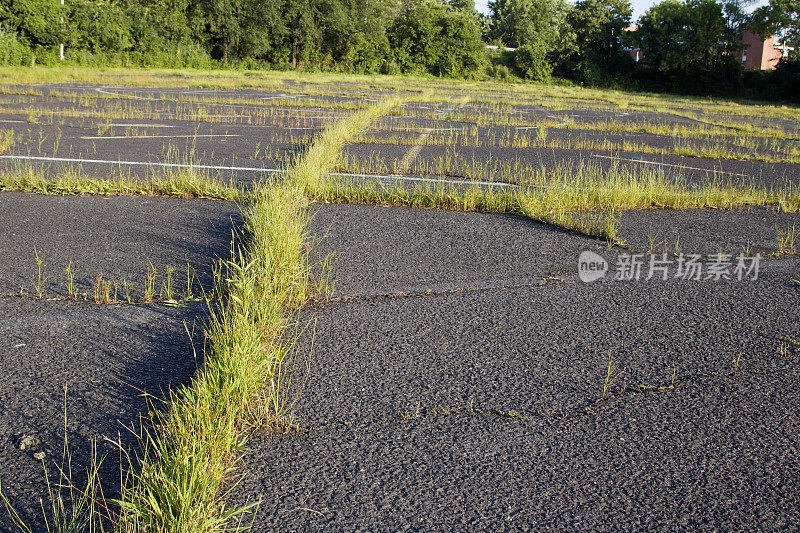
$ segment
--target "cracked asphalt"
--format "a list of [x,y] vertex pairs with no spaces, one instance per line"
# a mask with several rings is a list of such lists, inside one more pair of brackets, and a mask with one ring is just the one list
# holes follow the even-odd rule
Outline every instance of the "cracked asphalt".
[[[299,313],[293,372],[296,427],[282,433],[263,431],[250,435],[225,501],[236,506],[262,498],[252,530],[639,530],[643,529],[800,530],[800,465],[798,461],[798,359],[800,355],[800,258],[780,253],[777,233],[798,226],[800,215],[764,208],[676,211],[646,210],[619,213],[622,247],[515,216],[375,206],[311,205],[309,231],[316,276],[324,276],[318,264],[331,258],[332,298],[305,306]],[[175,291],[183,291],[189,276],[195,295],[211,286],[213,261],[230,256],[232,233],[242,226],[238,206],[230,202],[157,198],[48,196],[4,192],[0,194],[0,481],[16,509],[38,530],[44,528],[38,501],[47,492],[39,452],[53,473],[66,431],[76,472],[86,469],[92,440],[106,460],[100,472],[108,498],[119,492],[120,447],[137,452],[134,429],[149,408],[144,392],[158,399],[189,380],[202,362],[203,303],[164,306],[167,271]],[[75,164],[97,177],[154,175],[152,164],[210,165],[203,173],[247,187],[304,149],[315,132],[385,92],[367,85],[306,86],[288,82],[264,91],[64,86],[11,87],[0,96],[0,128],[15,130],[15,144],[5,156],[86,159],[82,162],[37,160],[46,173],[61,173]],[[414,161],[431,164],[456,149],[468,160],[553,167],[590,161],[600,166],[651,166],[693,185],[719,180],[776,187],[796,184],[800,165],[615,152],[486,146],[491,134],[508,135],[516,121],[547,126],[569,120],[586,127],[546,132],[554,140],[636,140],[656,149],[673,146],[667,135],[603,132],[592,124],[633,119],[668,124],[712,124],[720,117],[616,109],[613,104],[533,98],[510,106],[485,93],[481,103],[415,102],[383,120],[346,150],[358,163],[390,164],[407,156],[412,145],[382,144],[381,135],[420,135],[419,129],[460,128],[483,113],[509,118],[509,124],[476,129],[476,143],[418,148]],[[614,265],[633,253],[700,254],[762,254],[758,278],[742,280],[653,280],[581,282],[577,256],[588,249]],[[100,276],[122,293],[129,282],[140,300],[153,270],[154,304],[93,304],[93,288]],[[797,124],[765,116],[760,124],[793,133]],[[5,159],[3,169],[18,169],[28,159]],[[0,507],[0,529],[12,530],[6,510]],[[68,265],[78,298],[68,299]],[[33,436],[39,443],[20,451],[22,439]],[[610,359],[613,379],[603,391]],[[737,146],[733,133],[720,141]],[[533,137],[539,126],[522,126]],[[121,159],[139,166],[110,165]],[[798,140],[780,140],[781,150]]]
[[[602,281],[584,285],[577,277],[577,255],[588,248],[612,260],[628,250],[515,217],[382,207],[312,205],[317,260],[335,253],[332,278],[337,281],[332,300],[303,310],[297,347],[295,411],[300,430],[252,435],[242,455],[241,478],[227,499],[238,505],[262,496],[255,530],[444,530],[456,528],[504,530],[579,529],[792,529],[800,526],[797,442],[798,307],[800,294],[800,262],[794,257],[763,260],[758,281]],[[623,236],[643,234],[650,224],[680,232],[688,253],[737,246],[740,238],[767,239],[763,212],[723,214],[719,228],[740,228],[736,239],[726,239],[723,230],[706,238],[697,228],[718,219],[717,210],[701,212],[645,211],[622,215]],[[609,352],[617,379],[601,402]],[[792,215],[775,215],[783,224],[797,219]]]
[[[199,293],[201,280],[209,288],[214,258],[229,257],[231,233],[238,221],[238,207],[230,202],[154,198],[53,196],[0,192],[0,264],[2,293],[0,297],[0,479],[4,493],[35,532],[45,530],[39,499],[49,502],[42,464],[47,465],[51,484],[58,482],[58,466],[62,465],[64,438],[69,444],[75,481],[80,487],[91,460],[92,441],[96,443],[97,457],[105,458],[98,473],[108,500],[119,496],[120,476],[127,472],[128,462],[120,457],[120,446],[131,454],[135,466],[142,417],[171,391],[189,381],[203,359],[203,332],[206,308],[202,301],[175,308],[160,304],[94,304],[91,286],[96,275],[104,274],[108,280],[133,282],[137,300],[143,295],[147,269],[154,265],[160,271],[154,282],[157,293],[164,286],[166,265],[176,266],[175,285],[185,287],[186,276],[178,266],[192,263],[196,289]],[[79,299],[67,299],[65,266],[71,261]],[[44,260],[41,299],[32,288],[36,277],[35,252]],[[3,505],[0,509],[0,530],[16,531]],[[26,436],[39,442],[25,451],[18,448]],[[44,463],[35,455],[44,452]],[[20,287],[28,288],[21,298]]]

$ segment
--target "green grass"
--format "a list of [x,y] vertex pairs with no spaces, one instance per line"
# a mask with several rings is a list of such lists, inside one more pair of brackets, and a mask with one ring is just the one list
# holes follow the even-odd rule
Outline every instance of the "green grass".
[[[592,162],[564,163],[552,168],[527,164],[517,161],[478,161],[474,157],[467,159],[454,150],[448,150],[445,154],[431,160],[417,161],[410,172],[415,175],[458,177],[468,181],[494,180],[500,183],[514,184],[519,188],[493,192],[476,188],[474,194],[528,198],[528,202],[539,207],[536,212],[564,211],[568,212],[620,210],[650,208],[684,209],[693,208],[728,208],[752,205],[777,206],[786,211],[796,211],[800,206],[800,188],[791,185],[780,188],[771,188],[753,183],[734,183],[714,178],[701,185],[690,185],[679,176],[670,178],[661,169],[646,167],[630,167],[617,163],[607,167]],[[397,169],[397,160],[389,165],[377,158],[357,159],[345,156],[340,171],[352,173],[391,173]],[[360,185],[343,180],[341,189],[351,191],[346,194],[358,199]],[[371,189],[360,194],[374,196],[383,194]],[[452,187],[445,193],[458,196],[460,192]],[[427,194],[424,187],[416,195]],[[388,195],[404,195],[401,190]],[[434,207],[436,202],[431,201],[429,206]]]
[[60,195],[102,195],[155,196],[184,198],[198,198],[240,201],[248,199],[248,193],[241,190],[233,183],[224,183],[192,169],[169,169],[152,173],[145,179],[138,179],[128,176],[121,176],[114,178],[100,178],[86,175],[78,168],[65,169],[52,176],[44,176],[40,170],[30,164],[7,170],[0,170],[0,191],[18,191]]
[[0,130],[0,154],[3,154],[7,152],[13,147],[14,143],[14,130]]
[[[0,173],[0,189],[62,194],[132,194],[248,200],[244,213],[244,238],[233,246],[231,259],[218,264],[214,294],[221,296],[211,304],[205,362],[189,386],[173,391],[164,404],[153,407],[141,436],[144,446],[141,467],[123,493],[118,529],[136,531],[219,531],[240,520],[249,508],[228,507],[224,498],[235,482],[236,455],[242,448],[247,432],[255,427],[291,426],[290,365],[291,338],[287,338],[294,309],[317,295],[308,261],[307,206],[310,201],[403,205],[415,207],[516,214],[604,238],[616,240],[618,210],[645,207],[678,208],[776,204],[790,211],[800,206],[798,191],[768,191],[711,184],[691,191],[656,174],[639,174],[617,168],[611,174],[599,174],[588,166],[515,176],[521,187],[489,190],[476,185],[466,188],[445,187],[385,188],[331,178],[329,173],[339,165],[343,146],[369,127],[375,119],[396,109],[402,99],[393,96],[373,106],[356,109],[350,117],[329,127],[316,138],[302,158],[292,164],[284,180],[263,183],[247,196],[233,187],[209,181],[192,173],[172,173],[160,179],[140,182],[128,178],[102,180],[68,172],[53,180],[44,179],[32,168]],[[294,75],[230,73],[183,73],[194,86],[277,87]],[[27,78],[14,81],[83,81],[107,83],[121,72],[97,73],[74,69],[25,71]],[[134,73],[130,83],[154,86],[162,81],[151,72]],[[325,83],[343,78],[324,74],[303,79],[311,83]],[[603,396],[608,393],[613,375],[609,357]],[[450,82],[441,85],[450,90],[480,86]],[[428,81],[416,80],[412,90],[422,93]],[[0,82],[17,72],[0,68]],[[388,87],[408,79],[380,79]],[[532,86],[524,86],[509,93],[525,94]],[[108,288],[99,283],[99,298],[104,298]],[[359,78],[366,87],[373,78]],[[185,78],[169,83],[186,84]],[[592,94],[576,91],[586,98]]]
[[[146,446],[141,471],[123,496],[123,527],[137,530],[158,531],[215,531],[223,529],[247,509],[227,507],[220,486],[232,476],[233,457],[243,444],[244,431],[250,424],[287,424],[288,407],[286,358],[288,351],[285,337],[289,312],[311,296],[305,231],[307,196],[315,196],[323,187],[325,176],[337,162],[343,144],[375,119],[400,103],[399,98],[392,98],[359,112],[323,132],[281,182],[266,183],[257,188],[244,214],[247,243],[234,248],[234,258],[221,263],[216,291],[225,295],[224,303],[213,308],[207,334],[209,352],[203,367],[190,385],[172,394],[167,409],[152,411],[152,428],[143,435]],[[253,417],[254,404],[259,416]]]

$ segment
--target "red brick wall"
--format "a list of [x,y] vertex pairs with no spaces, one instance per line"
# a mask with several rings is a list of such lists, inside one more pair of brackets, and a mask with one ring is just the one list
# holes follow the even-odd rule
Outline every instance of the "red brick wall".
[[746,54],[746,59],[743,63],[746,69],[765,70],[774,69],[782,56],[781,50],[775,49],[775,42],[774,37],[770,37],[763,42],[759,36],[745,30],[742,41],[745,46],[744,54]]

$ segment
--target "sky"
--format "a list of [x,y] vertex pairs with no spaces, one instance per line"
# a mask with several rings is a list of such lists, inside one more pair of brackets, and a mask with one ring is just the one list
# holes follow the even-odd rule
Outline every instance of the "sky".
[[[651,7],[661,0],[631,0],[633,11],[633,15],[632,19],[634,22]],[[489,14],[488,5],[488,0],[475,0],[476,10],[485,14]]]

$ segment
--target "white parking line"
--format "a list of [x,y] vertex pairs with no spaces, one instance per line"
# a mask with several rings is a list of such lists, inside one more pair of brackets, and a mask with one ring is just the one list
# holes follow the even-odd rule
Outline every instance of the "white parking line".
[[287,99],[294,99],[302,97],[306,97],[309,95],[303,94],[299,94],[295,95],[282,93],[284,94],[277,95],[264,97],[260,97],[259,100],[264,100]]
[[195,115],[187,115],[188,118],[242,118],[246,118],[250,115],[207,115],[197,114]]
[[131,127],[164,128],[173,128],[176,127],[172,125],[154,124],[111,124],[112,127]]
[[624,161],[633,162],[658,166],[663,166],[681,169],[705,171],[710,173],[730,175],[746,177],[751,177],[747,174],[730,172],[720,170],[686,166],[687,165],[672,164],[632,158],[626,158],[615,156],[593,154],[592,157]]
[[[284,174],[287,170],[270,168],[205,165],[197,164],[165,163],[114,160],[99,160],[79,158],[68,158],[36,156],[0,155],[0,159],[21,160],[51,162],[85,163],[94,164],[106,164],[118,166],[151,166],[167,168],[185,168],[210,170],[244,171],[258,173]],[[519,188],[515,185],[499,182],[464,180],[452,180],[441,178],[413,177],[409,176],[349,173],[337,173],[329,173],[330,176],[347,178],[370,179],[385,181],[404,181],[441,183],[457,185],[478,185],[485,186]]]
[[182,138],[198,138],[221,137],[239,137],[239,134],[195,134],[193,135],[142,135],[120,136],[81,136],[80,139],[95,140],[128,139],[158,139],[171,138],[175,139]]
[[95,91],[101,94],[104,94],[121,98],[127,98],[141,100],[157,101],[161,99],[159,99],[148,97],[140,96],[129,94],[124,94],[108,91],[102,88],[96,88]]
[[252,167],[219,166],[195,164],[167,163],[113,160],[101,160],[78,158],[66,158],[38,156],[0,155],[0,159],[22,160],[52,162],[82,163],[95,164],[106,164],[120,166],[152,166],[168,168],[187,168],[209,170],[219,170],[242,171],[265,173],[285,173],[284,169],[276,169]]

